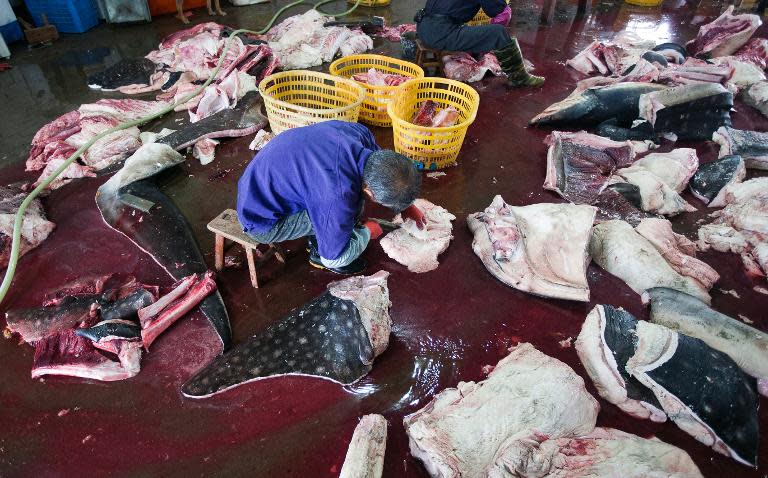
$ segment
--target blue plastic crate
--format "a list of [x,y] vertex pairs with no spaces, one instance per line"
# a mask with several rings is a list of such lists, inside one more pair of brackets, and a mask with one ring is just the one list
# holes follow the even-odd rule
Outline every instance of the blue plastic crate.
[[14,21],[0,27],[0,34],[7,45],[18,41],[22,39],[23,37],[22,29],[17,21]]
[[41,15],[45,14],[48,20],[51,24],[55,25],[59,32],[66,33],[82,33],[96,26],[99,22],[99,15],[98,8],[94,0],[25,0],[28,9],[33,18],[34,23],[39,27],[44,25]]

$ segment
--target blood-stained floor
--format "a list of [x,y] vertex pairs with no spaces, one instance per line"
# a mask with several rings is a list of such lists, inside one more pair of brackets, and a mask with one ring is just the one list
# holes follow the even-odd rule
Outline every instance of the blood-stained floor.
[[[547,105],[568,95],[579,77],[563,63],[596,37],[609,38],[622,31],[661,41],[686,41],[695,34],[694,19],[715,17],[723,5],[704,2],[669,1],[659,8],[634,7],[620,2],[598,1],[588,16],[576,19],[576,2],[558,2],[553,26],[539,26],[540,3],[515,2],[513,27],[526,56],[548,80],[542,89],[508,90],[501,79],[490,79],[474,85],[482,97],[477,119],[470,129],[457,167],[446,169],[447,176],[425,179],[422,196],[456,214],[455,238],[436,271],[417,276],[385,256],[377,243],[368,250],[369,272],[388,270],[394,326],[389,348],[376,362],[372,372],[357,385],[345,388],[320,379],[283,378],[260,381],[205,400],[184,399],[180,392],[180,384],[218,352],[218,341],[204,317],[198,313],[179,322],[155,342],[137,377],[122,382],[104,383],[62,378],[29,379],[33,349],[10,340],[0,341],[0,476],[176,476],[331,477],[339,473],[349,440],[360,415],[381,412],[390,423],[385,466],[386,477],[423,477],[426,471],[409,454],[401,417],[422,407],[438,391],[464,381],[483,379],[482,365],[496,363],[513,343],[525,341],[562,360],[586,377],[573,348],[561,348],[560,341],[577,335],[587,311],[600,302],[623,307],[639,317],[647,317],[637,294],[593,264],[588,273],[593,300],[588,304],[542,299],[512,289],[492,278],[472,251],[465,216],[485,208],[497,193],[512,205],[562,201],[542,188],[545,172],[545,130],[527,129],[528,120]],[[169,15],[143,25],[103,25],[83,35],[64,36],[49,49],[13,49],[13,70],[1,74],[0,181],[4,184],[24,179],[23,164],[33,133],[53,117],[104,96],[87,88],[85,77],[120,59],[145,55],[167,34],[182,26]],[[103,223],[94,203],[95,190],[106,178],[84,179],[53,192],[44,201],[50,217],[58,226],[46,243],[21,259],[15,281],[3,308],[38,305],[44,293],[73,278],[94,273],[133,274],[144,283],[171,284],[171,280],[146,253]],[[309,267],[301,241],[291,245],[286,267],[272,267],[260,290],[251,289],[246,268],[225,270],[217,279],[231,318],[235,342],[239,343],[323,291],[326,284],[338,277]],[[162,177],[163,187],[184,212],[209,263],[213,265],[213,238],[204,225],[222,210],[234,206],[237,178],[253,154],[247,148],[250,138],[222,142],[214,163],[203,167],[193,158]],[[768,440],[761,441],[759,470],[749,469],[706,448],[673,425],[634,420],[602,400],[598,423],[645,436],[656,436],[689,452],[707,477],[764,477],[768,471]],[[711,252],[699,255],[723,276],[713,292],[713,306],[728,315],[748,317],[761,330],[768,330],[768,297],[752,290],[757,283],[745,276],[738,256]],[[223,24],[259,28],[282,2],[250,7],[227,7]],[[421,2],[394,0],[392,6],[362,13],[383,15],[392,23],[409,22]],[[735,127],[765,131],[768,121],[740,103],[733,116]],[[696,223],[710,212],[686,193],[685,197],[700,210],[673,220],[677,231],[694,238]],[[717,157],[715,144],[695,144],[703,162]],[[375,51],[398,55],[400,45],[377,39]],[[374,129],[381,146],[392,147],[391,131]],[[194,10],[193,23],[209,20],[204,10]],[[371,209],[368,214],[387,218],[388,211]],[[768,415],[762,407],[761,425],[768,428]],[[180,114],[163,122],[173,125]]]

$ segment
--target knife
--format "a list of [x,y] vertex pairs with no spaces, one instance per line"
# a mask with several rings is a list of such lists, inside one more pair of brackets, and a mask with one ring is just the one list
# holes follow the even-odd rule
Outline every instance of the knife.
[[402,224],[396,224],[392,222],[381,219],[375,218],[369,218],[369,220],[375,222],[381,226],[383,231],[387,233],[391,232],[397,229],[401,228]]

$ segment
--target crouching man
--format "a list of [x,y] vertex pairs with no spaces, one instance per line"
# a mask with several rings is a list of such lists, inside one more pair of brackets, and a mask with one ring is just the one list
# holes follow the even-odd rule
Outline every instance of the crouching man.
[[419,195],[422,177],[410,159],[393,151],[380,149],[370,131],[360,124],[335,121],[330,121],[283,132],[270,141],[253,159],[238,182],[237,213],[245,232],[260,243],[280,242],[308,236],[310,265],[342,274],[358,274],[366,268],[366,262],[361,256],[371,240],[377,240],[383,233],[379,224],[371,220],[360,222],[365,198],[414,220],[422,227],[425,223],[424,213],[412,204]]

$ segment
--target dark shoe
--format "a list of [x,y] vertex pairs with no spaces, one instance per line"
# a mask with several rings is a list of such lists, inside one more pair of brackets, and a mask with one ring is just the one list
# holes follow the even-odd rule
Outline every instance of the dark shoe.
[[514,37],[511,43],[507,46],[494,52],[503,71],[507,74],[509,85],[514,87],[527,86],[537,87],[542,85],[546,81],[544,77],[532,75],[527,72],[525,68],[523,56],[517,41]]
[[325,266],[322,262],[317,249],[317,244],[315,236],[309,236],[308,239],[307,250],[309,253],[309,265],[318,269],[325,270],[342,275],[354,275],[363,272],[367,267],[367,263],[364,258],[360,257],[351,263],[343,267],[337,268],[330,268]]

